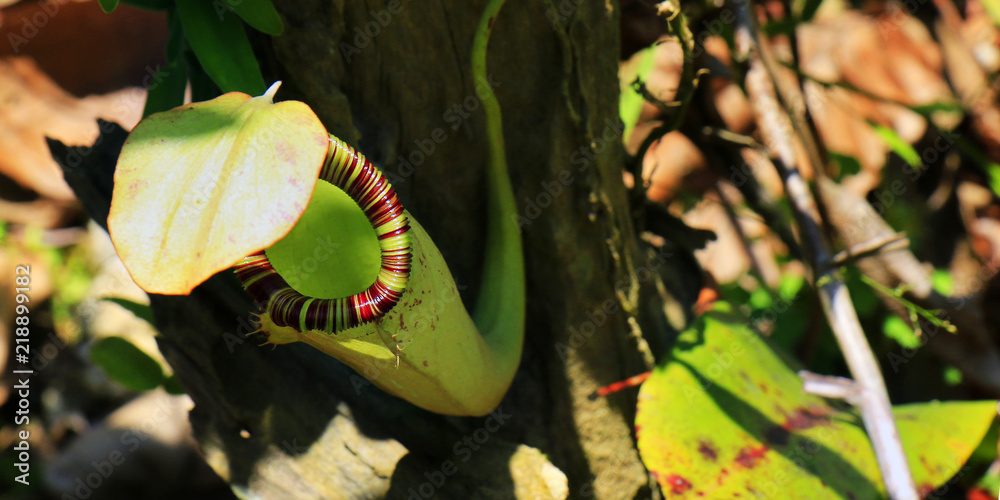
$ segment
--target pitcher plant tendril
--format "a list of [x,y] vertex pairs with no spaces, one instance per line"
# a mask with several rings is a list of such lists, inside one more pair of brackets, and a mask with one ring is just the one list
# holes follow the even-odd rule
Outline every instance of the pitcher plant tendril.
[[320,330],[330,333],[337,333],[381,318],[398,302],[406,288],[410,274],[412,254],[409,223],[396,193],[382,174],[365,156],[339,139],[330,135],[330,148],[319,177],[341,189],[357,203],[371,224],[377,236],[381,253],[381,265],[374,283],[364,291],[347,297],[329,299],[306,296],[293,289],[274,268],[263,250],[250,255],[235,267],[236,274],[249,294],[278,327],[291,326],[302,332]]

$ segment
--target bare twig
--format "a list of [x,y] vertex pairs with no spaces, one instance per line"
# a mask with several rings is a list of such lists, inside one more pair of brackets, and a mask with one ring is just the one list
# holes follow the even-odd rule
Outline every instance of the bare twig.
[[[820,226],[820,216],[810,189],[798,169],[799,161],[792,146],[791,138],[796,132],[788,118],[790,114],[797,127],[805,126],[804,103],[798,100],[790,108],[799,108],[796,112],[784,114],[774,95],[775,82],[768,70],[776,70],[776,64],[762,51],[747,0],[733,0],[737,13],[736,43],[738,54],[749,59],[749,70],[746,77],[746,87],[766,143],[777,156],[776,162],[797,220],[804,249],[809,257],[813,280],[825,313],[853,376],[857,397],[853,398],[868,432],[889,496],[894,500],[918,500],[918,496],[893,417],[889,400],[878,364],[868,344],[843,280],[826,266],[830,259],[829,247]],[[819,172],[823,168],[818,145],[810,142],[807,131],[799,130],[814,169]]]
[[723,128],[718,128],[709,126],[705,126],[702,130],[704,135],[717,139],[736,146],[757,149],[764,149],[763,145],[759,143],[751,136],[736,133]]
[[841,377],[819,375],[808,371],[803,370],[798,372],[799,377],[803,382],[803,388],[804,392],[826,398],[843,400],[855,405],[858,398],[858,385],[853,381],[849,379]]
[[827,265],[832,268],[841,267],[849,262],[873,255],[906,248],[910,245],[905,233],[889,233],[859,243],[839,252],[832,257]]
[[[753,46],[756,61],[765,68],[770,80],[770,85],[777,93],[777,97],[787,112],[786,122],[790,117],[790,134],[799,139],[804,149],[809,163],[819,175],[824,175],[825,169],[824,154],[817,130],[811,118],[800,86],[779,77],[781,64],[772,53],[768,42],[757,37],[754,24],[750,24],[749,32]],[[748,22],[754,23],[748,9],[745,18]]]
[[654,105],[663,115],[668,116],[673,112],[671,108],[675,108],[681,106],[681,101],[674,101],[666,102],[661,100],[651,92],[641,78],[637,77],[631,85],[634,91],[640,95],[645,101]]

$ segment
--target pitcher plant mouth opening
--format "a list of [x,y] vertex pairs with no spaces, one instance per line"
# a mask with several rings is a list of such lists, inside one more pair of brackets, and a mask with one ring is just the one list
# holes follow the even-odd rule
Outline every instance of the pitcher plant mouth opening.
[[[383,175],[365,156],[335,137],[330,136],[329,150],[319,176],[323,180],[340,189],[360,208],[374,233],[380,256],[377,273],[373,282],[360,292],[334,298],[313,297],[293,288],[274,266],[265,250],[253,253],[236,265],[235,271],[247,292],[277,326],[288,326],[303,332],[315,330],[337,333],[375,320],[383,316],[397,304],[407,287],[411,269],[412,252],[409,221],[395,192]],[[352,254],[365,254],[363,232],[360,238],[348,238],[344,240],[358,242],[361,248]],[[366,275],[362,261],[359,276]],[[303,291],[307,291],[301,283],[295,283]]]

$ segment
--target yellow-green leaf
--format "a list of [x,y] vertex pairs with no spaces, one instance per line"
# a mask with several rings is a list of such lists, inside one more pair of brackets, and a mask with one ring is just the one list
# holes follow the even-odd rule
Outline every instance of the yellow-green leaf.
[[[732,498],[736,496],[797,499],[885,498],[885,491],[870,443],[857,414],[833,406],[824,399],[804,393],[798,376],[761,338],[737,319],[724,315],[725,304],[718,304],[717,310],[702,316],[691,330],[683,333],[668,362],[656,369],[640,390],[636,426],[640,456],[670,498]],[[897,423],[916,483],[924,493],[947,481],[964,464],[995,418],[995,401],[934,403],[895,408]]]
[[639,118],[644,99],[633,87],[632,83],[639,77],[644,82],[655,66],[655,54],[656,44],[641,50],[631,57],[627,63],[623,64],[619,71],[620,86],[621,90],[619,106],[619,113],[625,127],[623,134],[623,140],[627,142]]
[[942,402],[935,401],[927,403],[900,405],[893,408],[898,430],[907,455],[907,460],[919,493],[925,497],[945,483],[960,470],[975,450],[996,420],[997,412],[997,401],[952,401]]
[[897,154],[912,167],[917,168],[922,168],[922,160],[920,154],[907,142],[903,139],[891,128],[878,124],[873,121],[869,120],[869,124],[878,136],[888,145],[891,150]]
[[314,113],[300,101],[272,102],[277,83],[264,95],[255,99],[243,93],[230,93],[206,102],[187,105],[150,116],[137,126],[124,145],[115,174],[115,184],[108,224],[115,248],[135,281],[148,293],[185,294],[213,274],[231,266],[246,255],[267,247],[289,232],[309,202],[328,148],[328,134]]

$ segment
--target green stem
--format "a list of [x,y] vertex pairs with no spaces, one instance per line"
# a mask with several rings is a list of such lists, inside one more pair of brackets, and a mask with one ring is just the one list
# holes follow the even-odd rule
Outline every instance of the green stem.
[[936,326],[943,328],[950,333],[957,333],[956,327],[949,322],[938,317],[935,312],[932,312],[908,300],[903,297],[903,291],[899,289],[891,289],[862,274],[860,277],[863,282],[872,288],[888,296],[893,298],[911,312],[919,315]]
[[[489,84],[481,86],[481,98],[486,120],[486,131],[490,154],[487,175],[487,210],[488,218],[485,253],[480,295],[472,317],[485,341],[496,353],[505,365],[509,362],[514,370],[519,362],[524,336],[525,302],[525,284],[521,237],[516,215],[517,210],[507,166],[500,105]],[[481,18],[473,40],[471,65],[473,82],[487,82],[487,48],[493,25],[505,0],[490,0]]]

